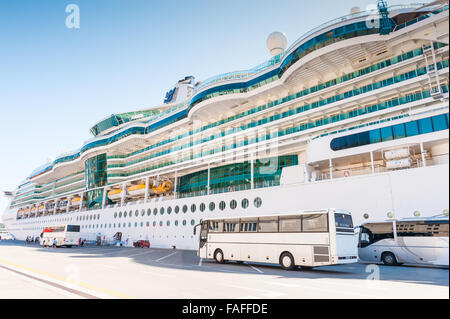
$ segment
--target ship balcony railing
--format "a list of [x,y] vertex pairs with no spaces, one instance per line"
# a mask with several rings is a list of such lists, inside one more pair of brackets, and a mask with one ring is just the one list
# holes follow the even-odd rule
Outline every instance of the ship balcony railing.
[[407,167],[392,169],[388,169],[385,165],[379,164],[374,165],[372,171],[372,167],[370,164],[362,167],[347,167],[349,168],[341,167],[332,169],[332,177],[329,171],[329,168],[319,171],[311,177],[311,182],[335,179],[345,178],[382,173],[391,172],[401,170],[413,169],[447,164],[448,166],[449,160],[449,153],[434,155],[427,154],[424,163],[420,155],[413,155],[410,157],[412,160],[412,165]]

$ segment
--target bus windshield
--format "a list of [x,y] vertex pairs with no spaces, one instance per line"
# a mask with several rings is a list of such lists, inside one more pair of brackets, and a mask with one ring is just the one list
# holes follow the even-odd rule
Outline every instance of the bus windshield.
[[67,225],[67,232],[80,232],[80,226],[78,225]]
[[335,216],[336,228],[349,228],[353,229],[354,228],[352,219],[351,215],[339,213],[335,213]]

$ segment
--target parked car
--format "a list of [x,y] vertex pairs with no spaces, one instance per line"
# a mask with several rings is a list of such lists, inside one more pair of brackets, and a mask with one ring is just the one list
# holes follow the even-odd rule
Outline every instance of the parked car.
[[139,240],[134,242],[133,241],[133,246],[137,248],[143,248],[145,247],[150,248],[150,242],[147,240]]

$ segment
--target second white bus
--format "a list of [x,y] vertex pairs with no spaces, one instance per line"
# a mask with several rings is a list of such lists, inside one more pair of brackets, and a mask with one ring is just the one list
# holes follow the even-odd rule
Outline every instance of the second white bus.
[[354,228],[351,215],[348,211],[336,209],[325,209],[327,210],[307,211],[295,214],[238,218],[210,219],[203,220],[201,224],[196,226],[201,226],[198,256],[205,259],[215,259],[219,264],[227,261],[271,263],[281,265],[283,269],[292,270],[298,265],[305,269],[315,267],[329,265],[354,263],[358,261],[357,248],[357,238],[354,233]]

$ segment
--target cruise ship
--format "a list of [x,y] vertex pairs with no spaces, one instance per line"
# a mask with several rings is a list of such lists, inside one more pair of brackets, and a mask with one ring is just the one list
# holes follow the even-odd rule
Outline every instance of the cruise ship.
[[193,234],[193,227],[205,218],[291,214],[299,211],[334,207],[351,211],[355,224],[393,219],[448,215],[449,197],[449,1],[389,6],[380,0],[376,8],[366,11],[353,7],[349,14],[327,22],[305,33],[289,46],[286,36],[280,32],[270,33],[267,42],[269,60],[251,69],[221,74],[199,82],[192,75],[181,79],[166,95],[160,106],[108,116],[91,128],[92,138],[75,151],[61,155],[32,172],[15,190],[7,194],[11,200],[2,218],[9,232],[19,239],[40,235],[44,227],[68,224],[81,226],[81,237],[91,241],[99,237],[111,238],[120,231],[124,241],[149,240],[153,247],[185,249],[198,249],[198,237]]

